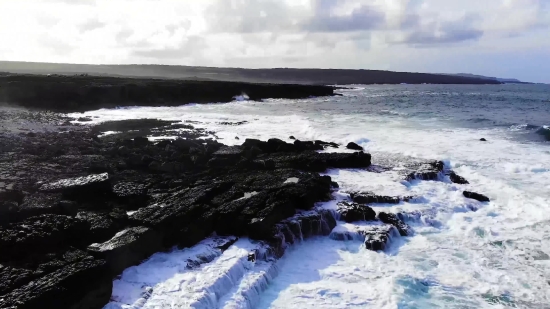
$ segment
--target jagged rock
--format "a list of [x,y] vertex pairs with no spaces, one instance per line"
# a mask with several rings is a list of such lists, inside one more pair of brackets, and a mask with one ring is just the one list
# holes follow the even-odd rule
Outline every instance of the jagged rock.
[[220,125],[224,125],[235,126],[242,125],[248,123],[248,121],[241,121],[237,122],[219,122]]
[[363,151],[364,150],[363,147],[362,147],[357,144],[353,142],[349,142],[351,143],[348,143],[346,147],[347,149]]
[[296,151],[296,147],[292,144],[287,143],[279,139],[274,138],[267,140],[267,147],[266,152],[274,153],[275,152],[291,152]]
[[148,138],[142,136],[138,136],[133,139],[134,145],[137,147],[143,147],[149,144],[150,143],[148,139]]
[[487,196],[477,193],[468,191],[464,191],[463,194],[466,198],[474,199],[481,202],[489,202],[490,200]]
[[0,201],[9,202],[14,202],[18,204],[20,204],[23,202],[25,195],[21,190],[9,190],[1,189],[0,187]]
[[334,148],[338,148],[340,146],[336,143],[332,142],[327,142],[319,140],[316,140],[315,143],[315,145],[318,145],[323,147],[324,148],[330,147]]
[[366,249],[377,251],[382,251],[386,249],[394,231],[396,227],[389,225],[383,225],[379,226],[372,226],[372,228],[368,230],[363,230],[362,233],[365,238],[365,242],[364,242]]
[[296,154],[279,154],[271,155],[271,158],[275,161],[277,168],[292,168],[309,171],[322,172],[329,168],[365,168],[371,165],[371,155],[362,152],[348,153],[319,153],[307,151]]
[[174,140],[173,143],[174,146],[183,151],[188,152],[192,148],[200,147],[200,145],[196,142],[197,141],[178,138],[179,139]]
[[338,203],[338,207],[337,211],[340,215],[342,220],[349,223],[357,221],[368,221],[375,220],[376,214],[373,209],[368,206],[361,205],[354,203],[350,203],[343,201]]
[[113,186],[112,191],[116,198],[117,202],[127,209],[132,210],[138,209],[147,205],[149,198],[147,194],[147,188],[142,184],[130,182],[119,182]]
[[404,179],[408,181],[411,181],[415,179],[426,180],[438,180],[441,172],[444,170],[444,163],[441,161],[432,161],[434,162],[423,163],[417,164],[414,168],[416,171],[408,174]]
[[379,220],[384,223],[392,225],[397,228],[398,231],[401,236],[406,236],[411,234],[411,232],[410,227],[399,218],[398,215],[389,213],[381,212],[378,215]]
[[335,227],[331,232],[329,237],[334,240],[343,241],[359,240],[364,242],[366,249],[376,251],[381,251],[386,249],[392,237],[398,237],[399,234],[396,228],[392,225],[386,224],[372,223],[374,224],[347,226],[340,225]]
[[279,257],[283,255],[287,244],[291,244],[313,236],[328,236],[337,224],[333,215],[328,210],[320,209],[317,210],[299,213],[278,223],[271,231],[272,235],[269,240],[274,250],[275,255]]
[[289,139],[293,140],[297,139],[293,136],[289,136]]
[[80,199],[85,199],[95,197],[111,193],[110,179],[107,173],[99,174],[75,178],[63,179],[52,183],[44,184],[39,188],[40,191],[45,192],[61,192],[65,197]]
[[77,213],[76,218],[86,222],[89,226],[89,232],[88,243],[95,242],[103,242],[111,238],[119,231],[123,229],[127,225],[128,221],[126,213],[101,213],[86,211]]
[[236,141],[237,140],[239,140],[241,139],[237,136],[235,136]]
[[484,141],[482,142],[488,141],[484,138],[480,138],[480,141]]
[[294,146],[295,146],[297,151],[316,150],[322,150],[324,149],[322,145],[318,145],[316,144],[312,141],[305,141],[295,140],[294,142]]
[[[361,204],[383,203],[388,204],[396,204],[400,203],[401,199],[399,197],[385,196],[377,195],[373,193],[367,192],[361,192],[359,193],[355,192],[351,192],[350,194],[350,198],[351,198],[353,202]],[[410,199],[410,197],[406,197],[403,199]]]
[[469,182],[463,177],[457,174],[453,171],[451,171],[449,175],[450,179],[453,183],[462,184],[469,184]]
[[56,251],[71,245],[77,246],[85,242],[89,235],[88,231],[89,227],[84,221],[71,217],[60,215],[42,215],[40,216],[32,217],[17,223],[12,223],[4,227],[0,227],[0,253],[1,251],[0,260],[16,260],[23,257],[29,257],[35,254],[41,254]]
[[101,259],[105,259],[112,275],[118,275],[125,269],[131,266],[138,264],[143,260],[162,249],[162,235],[152,229],[144,227],[133,227],[124,230],[118,233],[111,239],[103,243],[96,243],[92,244],[88,247],[88,251],[93,255]]
[[97,309],[101,308],[109,301],[112,290],[112,279],[110,275],[105,260],[96,260],[89,257],[74,263],[69,264],[19,287],[0,297],[0,308],[36,309],[45,308],[70,308]]

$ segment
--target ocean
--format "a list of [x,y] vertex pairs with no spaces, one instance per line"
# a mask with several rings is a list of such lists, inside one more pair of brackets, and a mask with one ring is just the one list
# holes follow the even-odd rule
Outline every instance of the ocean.
[[[413,213],[408,222],[415,235],[393,239],[389,248],[383,252],[367,251],[361,241],[337,241],[327,237],[316,237],[291,246],[278,262],[252,265],[245,258],[253,243],[242,238],[232,248],[195,271],[186,269],[186,259],[202,246],[157,254],[141,265],[127,269],[114,284],[113,301],[105,308],[431,308],[550,308],[550,86],[542,85],[356,85],[338,91],[342,96],[312,98],[304,100],[268,100],[261,102],[245,101],[242,95],[230,103],[184,105],[179,107],[130,107],[86,112],[95,122],[136,118],[156,118],[191,122],[196,126],[214,131],[220,142],[231,145],[241,144],[246,138],[279,138],[290,142],[290,135],[302,140],[321,140],[340,143],[356,142],[372,154],[375,165],[396,167],[411,160],[440,160],[469,181],[468,185],[453,184],[447,181],[403,181],[396,168],[378,173],[361,170],[331,170],[325,172],[341,185],[333,198],[342,199],[348,191],[371,191],[378,194],[417,196],[422,198],[396,205],[376,204],[375,211]],[[492,202],[482,203],[462,197],[463,189],[486,194]],[[329,202],[319,207],[332,208],[335,202]],[[245,122],[239,125],[222,124],[228,122]],[[339,228],[353,228],[343,222]]]

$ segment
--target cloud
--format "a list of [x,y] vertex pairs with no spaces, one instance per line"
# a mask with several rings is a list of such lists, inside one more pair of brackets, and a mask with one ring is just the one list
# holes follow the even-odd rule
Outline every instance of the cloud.
[[419,24],[410,31],[406,32],[403,39],[395,41],[394,43],[407,44],[417,47],[424,47],[437,44],[442,45],[460,43],[466,41],[480,39],[483,35],[484,31],[475,27],[475,22],[480,19],[475,15],[465,15],[459,19],[448,21],[437,21],[428,23],[424,25]]
[[326,1],[318,1],[316,8],[315,15],[302,26],[303,30],[311,32],[339,32],[362,31],[367,31],[375,29],[382,26],[385,22],[385,14],[380,8],[369,5],[362,5],[359,7],[352,10],[349,14],[339,15],[332,14],[332,10],[335,6],[337,2],[324,0]]
[[[453,71],[452,62],[447,57],[466,59],[491,59],[490,55],[501,51],[508,57],[515,52],[526,54],[533,50],[550,50],[550,42],[547,38],[550,27],[550,1],[544,0],[95,0],[44,0],[0,1],[0,42],[0,60],[18,60],[63,62],[156,63],[198,65],[206,66],[364,68],[379,69]],[[494,63],[495,68],[503,67],[501,63]],[[467,65],[463,64],[460,71],[467,70]]]
[[78,30],[79,28],[80,32],[86,32],[95,30],[103,27],[106,26],[106,23],[100,21],[96,18],[92,19],[91,19],[79,25],[78,26]]

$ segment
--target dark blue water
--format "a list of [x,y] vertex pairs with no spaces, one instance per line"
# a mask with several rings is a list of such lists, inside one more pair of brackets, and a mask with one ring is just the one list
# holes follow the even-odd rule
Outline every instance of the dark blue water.
[[[481,128],[504,127],[509,128],[511,133],[518,138],[541,141],[550,141],[550,85],[521,85],[508,84],[504,85],[387,85],[361,86],[362,91],[342,91],[347,95],[327,103],[326,109],[334,109],[334,101],[342,104],[342,111],[360,114],[364,113],[394,115],[398,117],[406,117],[442,120],[454,126],[470,128]],[[315,107],[323,109],[322,105]]]

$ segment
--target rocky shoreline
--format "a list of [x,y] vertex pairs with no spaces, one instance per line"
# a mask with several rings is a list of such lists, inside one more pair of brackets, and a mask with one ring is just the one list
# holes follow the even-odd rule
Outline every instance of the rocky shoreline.
[[183,80],[119,77],[91,76],[86,74],[70,76],[64,75],[43,75],[0,73],[0,102],[31,108],[67,112],[95,110],[102,108],[113,108],[123,106],[176,106],[191,103],[229,102],[238,96],[246,96],[253,100],[259,100],[271,98],[300,99],[315,96],[329,96],[334,95],[334,88],[329,86],[311,85],[251,83],[207,80]]
[[[114,280],[126,268],[140,263],[157,252],[192,246],[214,235],[221,237],[210,249],[221,253],[242,236],[257,242],[264,251],[252,250],[248,260],[280,258],[289,244],[314,235],[325,235],[337,240],[360,238],[370,250],[384,250],[391,237],[407,236],[413,232],[404,221],[405,214],[377,213],[367,205],[379,203],[399,203],[416,197],[379,196],[371,192],[349,192],[349,200],[338,203],[337,211],[319,208],[317,203],[332,200],[332,193],[338,186],[330,177],[318,174],[332,168],[373,169],[371,155],[358,149],[358,145],[347,145],[356,152],[328,153],[320,151],[328,147],[346,147],[331,142],[294,140],[292,144],[275,138],[265,141],[246,139],[241,146],[226,146],[209,137],[216,133],[196,128],[191,124],[149,119],[109,122],[94,126],[71,125],[62,115],[15,111],[47,130],[26,131],[11,127],[3,130],[0,136],[0,289],[0,308],[101,308],[109,302]],[[465,179],[446,169],[442,161],[416,163],[403,172],[403,179],[410,181],[416,179],[437,180],[443,177],[457,183],[465,183]],[[355,232],[337,227],[337,220],[348,222],[371,222]],[[177,135],[177,139],[149,140],[149,136]],[[188,268],[205,263],[208,259],[188,261]],[[483,196],[468,192],[464,195],[485,201]],[[106,130],[119,132],[105,136]]]

